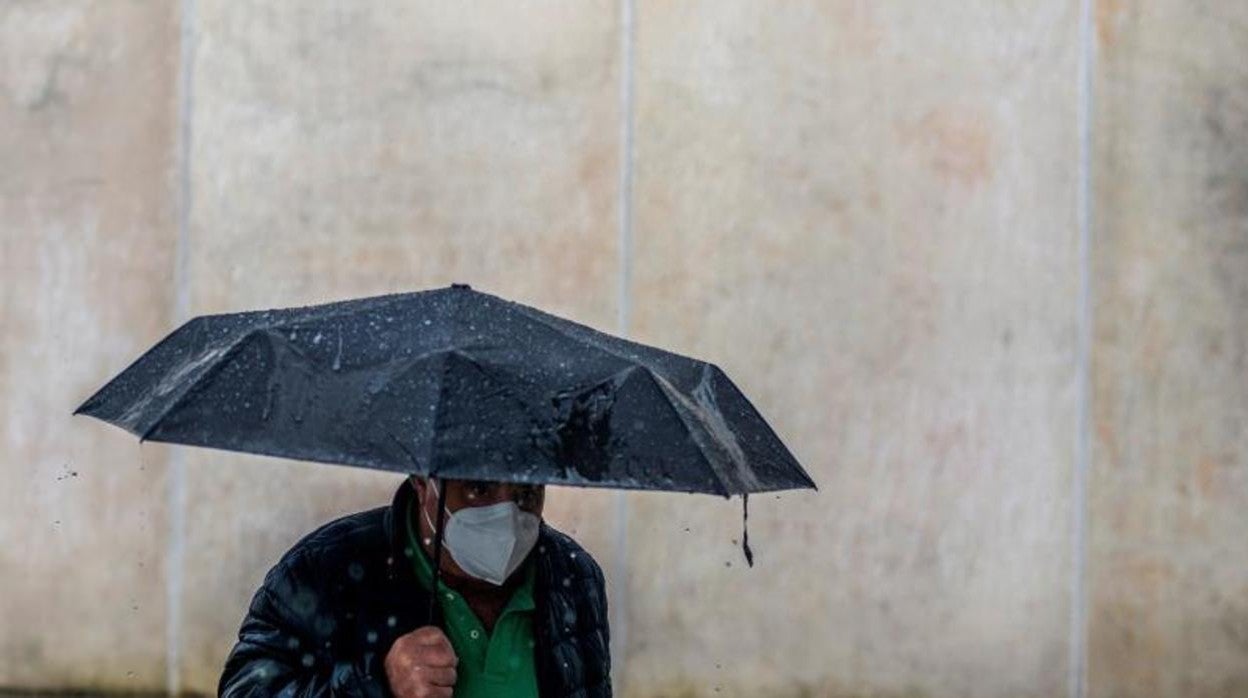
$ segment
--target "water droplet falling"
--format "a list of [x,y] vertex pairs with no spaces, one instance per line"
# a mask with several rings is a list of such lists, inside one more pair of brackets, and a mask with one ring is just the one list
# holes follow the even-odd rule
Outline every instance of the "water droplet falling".
[[336,354],[331,368],[335,371],[339,371],[341,367],[342,343],[342,339],[341,328],[339,328],[338,335],[337,353]]

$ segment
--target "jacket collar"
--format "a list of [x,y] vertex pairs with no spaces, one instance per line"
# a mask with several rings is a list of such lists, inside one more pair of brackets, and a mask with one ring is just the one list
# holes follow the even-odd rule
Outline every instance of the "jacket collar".
[[394,494],[390,507],[384,513],[383,528],[387,541],[388,559],[387,557],[388,578],[405,584],[416,585],[415,575],[407,559],[405,521],[408,503],[414,498],[415,492],[409,479],[405,478]]

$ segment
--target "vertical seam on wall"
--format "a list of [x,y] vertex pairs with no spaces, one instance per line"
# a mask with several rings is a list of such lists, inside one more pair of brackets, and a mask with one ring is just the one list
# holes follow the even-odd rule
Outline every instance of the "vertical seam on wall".
[[1092,75],[1095,53],[1090,0],[1080,0],[1079,30],[1077,127],[1079,144],[1076,207],[1078,231],[1078,267],[1079,271],[1076,363],[1077,417],[1075,441],[1075,472],[1072,481],[1072,556],[1070,649],[1068,687],[1070,698],[1082,698],[1086,695],[1087,657],[1087,568],[1088,535],[1087,526],[1087,490],[1090,465],[1091,363],[1092,308],[1091,303],[1091,239],[1092,210],[1091,189]]
[[[179,47],[177,163],[177,236],[173,274],[174,292],[173,320],[176,327],[188,321],[189,305],[189,225],[192,193],[190,172],[193,69],[195,50],[195,0],[182,0],[180,7],[179,30]],[[167,495],[170,512],[170,527],[166,553],[166,689],[169,696],[181,694],[180,666],[182,635],[181,601],[183,582],[186,492],[184,450],[176,447],[170,450],[167,489]]]
[[[620,10],[621,42],[621,76],[619,102],[621,111],[618,222],[620,271],[618,294],[618,332],[623,337],[629,337],[631,313],[630,297],[631,287],[633,150],[634,114],[633,110],[634,28],[635,0],[621,0]],[[614,496],[614,561],[616,588],[611,622],[612,653],[615,657],[612,677],[615,695],[622,695],[624,687],[623,666],[626,656],[629,606],[629,589],[627,568],[628,540],[628,501],[625,491],[615,491]]]

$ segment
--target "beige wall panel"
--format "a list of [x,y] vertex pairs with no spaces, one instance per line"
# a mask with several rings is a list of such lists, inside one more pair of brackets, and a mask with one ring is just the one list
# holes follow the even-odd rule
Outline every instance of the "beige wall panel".
[[1106,2],[1098,4],[1093,258],[1095,267],[1094,456],[1090,482],[1089,631],[1089,694],[1092,698],[1174,696],[1205,698],[1248,695],[1248,140],[1248,62],[1248,7],[1240,3]]
[[740,552],[741,502],[684,496],[636,495],[629,499],[627,695],[1052,696],[1065,692],[1069,653],[1072,483],[1076,405],[1077,230],[1076,213],[1076,3],[712,3],[678,6],[642,2],[637,19],[635,289],[631,299],[638,340],[664,343],[722,366],[789,443],[822,490],[751,499],[749,526],[757,564],[747,569]]
[[0,513],[0,687],[164,688],[166,593],[163,559],[167,521],[163,448],[139,445],[122,431],[70,412],[168,329],[173,297],[170,281],[177,229],[174,185],[177,48],[176,3],[0,2]]

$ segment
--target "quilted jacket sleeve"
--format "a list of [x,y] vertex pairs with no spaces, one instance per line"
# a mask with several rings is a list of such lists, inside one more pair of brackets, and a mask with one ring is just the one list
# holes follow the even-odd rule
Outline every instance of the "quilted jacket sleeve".
[[600,630],[600,677],[594,693],[601,698],[612,698],[612,692],[609,623],[609,612],[604,574],[596,562],[591,565],[601,621]]
[[337,621],[331,600],[312,581],[319,578],[301,557],[283,560],[271,569],[254,595],[239,632],[239,638],[228,657],[218,685],[218,695],[222,698],[284,697],[391,698],[381,660],[377,655],[356,656],[333,646]]

